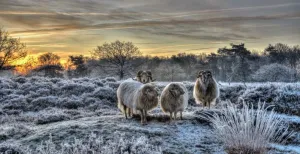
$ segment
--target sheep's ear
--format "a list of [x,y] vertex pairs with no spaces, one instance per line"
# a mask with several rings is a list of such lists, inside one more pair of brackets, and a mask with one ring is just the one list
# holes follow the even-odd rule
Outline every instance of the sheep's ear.
[[132,80],[137,81],[137,79],[136,78],[132,78]]
[[209,75],[212,75],[211,71],[208,70],[208,71],[205,72]]
[[156,79],[152,79],[151,77],[151,81],[153,82],[157,80]]
[[139,72],[138,70],[137,77],[140,77],[142,72],[143,72],[141,69]]
[[152,76],[152,75],[151,71],[147,71],[145,72],[149,75],[147,76]]

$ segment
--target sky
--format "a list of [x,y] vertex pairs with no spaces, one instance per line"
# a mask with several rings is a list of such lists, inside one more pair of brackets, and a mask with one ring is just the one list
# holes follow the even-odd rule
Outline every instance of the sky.
[[231,43],[245,43],[246,47],[251,50],[261,51],[269,44],[274,44],[279,42],[291,45],[300,44],[300,0],[63,0],[59,1],[49,0],[0,0],[0,26],[11,34],[12,37],[20,38],[22,42],[26,43],[29,54],[36,56],[48,52],[52,52],[61,56],[64,62],[69,55],[81,55],[90,56],[90,52],[98,46],[106,42],[112,42],[117,40],[124,41],[131,41],[139,48],[143,55],[160,56],[168,56],[183,52],[197,54],[215,52],[220,48],[227,46]]

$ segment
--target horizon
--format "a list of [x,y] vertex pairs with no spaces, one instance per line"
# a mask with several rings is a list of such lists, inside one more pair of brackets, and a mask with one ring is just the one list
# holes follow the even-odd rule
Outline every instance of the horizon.
[[216,52],[218,48],[228,47],[230,43],[245,43],[246,47],[251,51],[263,51],[268,44],[285,43],[283,44],[294,45],[299,44],[300,39],[300,17],[300,3],[296,0],[292,0],[285,2],[278,0],[251,1],[243,0],[237,2],[230,0],[223,1],[213,0],[198,1],[190,0],[182,2],[178,0],[150,1],[152,2],[131,0],[125,1],[70,1],[56,2],[46,0],[42,2],[31,0],[19,1],[14,0],[0,2],[0,18],[1,26],[10,33],[13,37],[20,38],[22,42],[27,44],[28,54],[36,57],[47,52],[51,52],[61,57],[61,62],[65,63],[69,55],[79,55],[90,56],[90,51],[106,42],[112,42],[116,40],[133,42],[140,50],[145,55],[164,57],[178,54],[179,53],[196,54]]

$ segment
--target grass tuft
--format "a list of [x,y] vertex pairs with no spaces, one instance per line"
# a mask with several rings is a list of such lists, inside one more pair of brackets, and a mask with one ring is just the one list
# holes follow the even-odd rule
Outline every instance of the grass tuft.
[[268,107],[266,107],[264,103],[259,103],[257,109],[254,109],[253,106],[249,107],[246,103],[243,103],[243,107],[240,109],[235,105],[231,103],[226,103],[221,109],[221,114],[217,114],[215,113],[211,116],[206,116],[207,119],[213,124],[215,136],[224,143],[225,149],[229,154],[237,154],[241,153],[246,154],[261,154],[267,152],[270,143],[283,143],[293,134],[288,132],[288,128],[284,122],[284,118],[277,115],[275,113],[273,110],[267,111]]

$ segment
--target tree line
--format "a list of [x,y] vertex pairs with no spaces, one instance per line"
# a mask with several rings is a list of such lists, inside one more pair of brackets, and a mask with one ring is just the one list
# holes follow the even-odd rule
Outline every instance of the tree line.
[[65,77],[69,78],[86,77],[99,77],[114,76],[120,79],[134,77],[136,72],[140,70],[150,70],[157,80],[166,81],[194,80],[199,70],[211,70],[215,78],[219,81],[231,82],[274,81],[280,81],[291,82],[298,81],[299,75],[299,71],[300,49],[299,45],[291,46],[282,43],[270,44],[263,51],[259,51],[254,52],[247,49],[244,43],[238,44],[230,44],[229,47],[219,48],[216,53],[212,53],[206,54],[202,53],[196,54],[181,53],[167,57],[149,56],[143,56],[138,47],[131,42],[119,41],[108,43],[98,46],[91,52],[91,57],[85,57],[82,55],[70,55],[66,64],[61,64],[59,55],[52,53],[46,53],[36,58],[30,57],[25,64],[18,66],[12,65],[12,62],[26,57],[26,45],[20,42],[20,40],[10,37],[7,32],[0,30],[0,70],[11,69],[16,69],[26,76],[32,76],[37,75],[51,77]]

